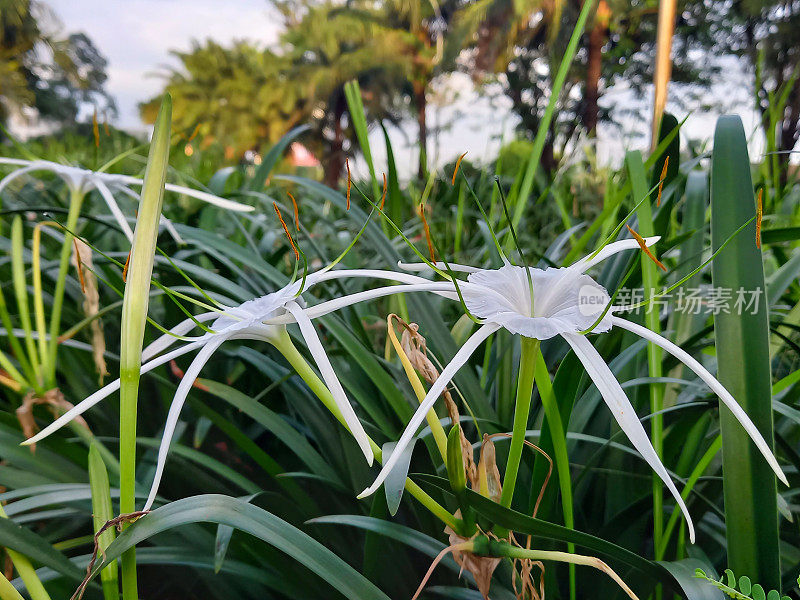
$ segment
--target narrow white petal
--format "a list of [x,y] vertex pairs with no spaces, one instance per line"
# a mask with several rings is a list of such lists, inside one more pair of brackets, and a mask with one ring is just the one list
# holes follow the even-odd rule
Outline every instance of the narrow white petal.
[[123,214],[110,190],[100,178],[94,178],[93,181],[96,188],[104,199],[110,211],[128,239],[129,243],[133,241],[133,232],[124,214]]
[[162,215],[161,215],[160,219],[160,223],[167,231],[171,236],[176,243],[183,245],[185,242],[179,234],[170,220]]
[[369,465],[373,463],[374,455],[367,435],[353,408],[348,400],[344,390],[336,375],[313,325],[303,309],[293,301],[286,304],[286,308],[294,317],[306,342],[307,346],[319,369],[323,380],[333,396],[334,400],[342,415],[348,428],[364,454]]
[[[120,380],[116,379],[92,394],[66,412],[39,432],[34,436],[23,442],[23,446],[34,444],[47,437],[116,391],[120,388]],[[182,355],[197,349],[203,343],[194,342],[150,361],[142,366],[141,373],[145,373]]]
[[486,338],[499,329],[499,325],[490,323],[484,325],[473,334],[458,351],[450,362],[442,371],[440,375],[430,388],[426,396],[412,417],[388,460],[384,463],[380,472],[372,485],[359,494],[358,498],[363,498],[372,494],[377,491],[400,459],[406,446],[411,442],[426,416],[455,374],[468,360]]
[[563,336],[570,345],[581,362],[620,426],[635,448],[663,481],[674,497],[686,519],[692,544],[695,540],[694,526],[686,506],[670,476],[652,445],[649,438],[634,409],[611,370],[591,343],[585,336],[574,334],[564,334]]
[[695,359],[689,354],[674,343],[642,326],[618,317],[612,317],[613,325],[623,328],[656,344],[675,357],[692,370],[715,393],[729,409],[744,428],[779,479],[788,486],[788,482],[773,453],[761,434],[752,422],[746,413],[722,384]]
[[227,338],[219,336],[210,341],[198,353],[184,374],[173,398],[165,425],[159,449],[155,474],[147,500],[143,509],[145,511],[150,509],[156,497],[164,469],[172,438],[178,422],[181,411],[190,390],[200,371],[213,354]]
[[[454,272],[459,272],[472,273],[480,271],[480,268],[467,265],[453,263],[435,262],[435,267],[446,272],[448,268]],[[405,263],[398,260],[397,267],[405,271],[418,272],[432,271],[432,268],[426,263]]]
[[[336,298],[306,309],[306,315],[311,319],[320,317],[345,307],[356,303],[399,293],[425,291],[429,291],[453,299],[457,298],[454,286],[450,283],[444,282],[427,282],[423,284],[403,284],[373,289]],[[264,321],[268,324],[286,324],[294,321],[286,315]],[[465,287],[469,284],[465,284],[461,287]]]
[[337,269],[335,270],[324,270],[313,273],[307,278],[311,280],[315,283],[334,279],[353,278],[367,278],[387,280],[410,284],[419,283],[430,283],[430,280],[417,276],[405,273],[399,273],[394,271],[370,269]]
[[41,167],[35,163],[34,163],[29,166],[19,169],[5,176],[0,182],[0,192],[12,181],[16,179],[29,172],[37,170]]
[[[188,318],[172,328],[169,332],[164,334],[143,349],[141,359],[144,363],[163,351],[177,341],[187,341],[179,339],[197,326],[195,321],[202,323],[220,316],[220,312],[207,312],[194,317],[194,320]],[[196,338],[200,340],[203,336]],[[193,342],[198,340],[189,340]]]
[[[580,272],[584,272],[606,259],[622,251],[639,248],[638,242],[634,239],[627,239],[611,243],[602,248],[596,255],[592,255],[582,258],[571,265],[570,268],[579,270]],[[660,240],[660,236],[644,238],[645,242],[648,247],[654,244]]]
[[33,164],[33,161],[23,159],[19,159],[4,157],[0,157],[0,164],[7,164],[14,165],[25,166]]

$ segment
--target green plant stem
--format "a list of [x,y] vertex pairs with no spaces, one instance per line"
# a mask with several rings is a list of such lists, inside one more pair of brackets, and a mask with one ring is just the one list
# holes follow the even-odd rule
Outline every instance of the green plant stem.
[[[292,367],[329,411],[343,426],[347,428],[344,418],[328,388],[297,349],[285,329],[278,336],[271,340],[272,345],[283,355]],[[405,489],[429,511],[452,529],[458,532],[460,525],[458,519],[450,513],[410,479],[406,478]],[[369,437],[369,443],[378,462],[382,464],[382,449]]]
[[72,188],[70,192],[70,201],[64,238],[59,261],[59,268],[53,298],[49,330],[49,350],[46,362],[47,368],[47,380],[50,387],[55,387],[56,359],[59,332],[70,256],[72,251],[73,236],[71,232],[75,231],[85,194],[79,189]]
[[[146,168],[131,253],[128,274],[124,292],[121,320],[120,381],[120,514],[128,514],[135,512],[137,410],[142,348],[147,317],[153,268],[169,153],[171,113],[171,97],[167,94],[163,99],[155,125]],[[123,600],[138,600],[135,546],[121,555],[121,575]]]
[[[26,589],[32,600],[51,600],[29,559],[25,556],[9,548],[5,549],[19,575],[25,585]],[[1,504],[0,506],[0,518],[8,518]],[[10,599],[14,596],[8,596]]]
[[536,359],[539,348],[539,341],[531,338],[521,337],[521,350],[512,435],[503,483],[500,504],[505,507],[511,507],[515,488],[525,439],[533,389]]
[[[540,396],[555,452],[555,463],[561,495],[564,523],[567,528],[574,529],[574,521],[572,487],[570,468],[566,443],[566,433],[562,422],[561,415],[553,390],[552,382],[540,348],[536,349],[535,380]],[[569,566],[570,589],[570,599],[574,600],[577,596],[576,587],[576,576],[574,564]],[[573,553],[576,547],[572,542],[567,545],[569,552]],[[532,490],[532,495],[540,492]]]
[[2,573],[0,573],[0,600],[25,600],[21,595],[16,589]]

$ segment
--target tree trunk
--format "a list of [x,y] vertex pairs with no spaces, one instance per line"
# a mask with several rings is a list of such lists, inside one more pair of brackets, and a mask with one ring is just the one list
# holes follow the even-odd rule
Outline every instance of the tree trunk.
[[419,154],[418,177],[421,181],[427,176],[427,138],[428,136],[426,118],[426,105],[427,107],[426,94],[427,82],[414,82],[414,88],[415,104],[417,111],[418,135]]
[[600,95],[599,88],[602,70],[602,49],[607,36],[609,13],[609,8],[605,0],[600,0],[597,8],[593,26],[589,34],[587,53],[587,62],[586,85],[584,100],[585,104],[584,120],[584,126],[590,137],[596,137],[599,110],[598,103]]
[[331,145],[329,155],[325,169],[324,182],[326,186],[334,188],[338,185],[345,164],[344,141],[345,137],[343,123],[342,124],[346,106],[344,95],[341,95],[336,101],[334,105],[334,135]]

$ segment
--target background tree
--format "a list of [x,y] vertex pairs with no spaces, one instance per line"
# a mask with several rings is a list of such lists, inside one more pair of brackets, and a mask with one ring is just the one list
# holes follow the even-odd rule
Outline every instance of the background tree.
[[[271,50],[258,48],[247,42],[236,42],[229,49],[210,40],[202,44],[195,42],[189,52],[172,51],[182,65],[165,74],[165,90],[173,96],[173,128],[188,135],[196,130],[204,147],[216,142],[224,146],[227,159],[239,158],[248,150],[258,150],[262,145],[275,142],[290,128],[304,120],[307,115],[303,110],[301,95],[287,67],[287,61]],[[152,123],[157,115],[161,95],[140,105],[140,114],[145,122]]]
[[[458,19],[456,49],[467,48],[465,67],[477,81],[496,80],[512,102],[512,109],[520,119],[519,130],[524,137],[533,138],[538,130],[540,121],[549,100],[552,81],[582,6],[582,0],[573,0],[553,3],[534,0],[519,3],[506,0],[478,0],[466,6]],[[621,107],[613,112],[602,107],[600,100],[605,89],[621,83],[638,97],[642,97],[652,79],[652,62],[657,20],[657,3],[625,0],[601,0],[582,40],[582,47],[570,69],[546,142],[542,158],[543,167],[551,171],[556,165],[555,155],[580,132],[594,133],[599,122],[619,123],[624,117],[645,118],[643,103]],[[707,47],[708,36],[698,11],[683,10],[691,2],[685,1],[680,4],[675,43],[673,82],[674,99],[695,100],[708,85],[715,71],[700,51]]]
[[43,4],[30,0],[0,0],[0,121],[5,122],[11,114],[25,115],[27,109],[44,121],[61,127],[74,122],[82,106],[89,105],[107,117],[115,116],[116,108],[113,99],[105,90],[107,61],[84,33],[73,33],[63,37],[58,32],[60,25],[52,12]]
[[350,152],[344,83],[352,79],[359,81],[368,118],[373,121],[386,120],[399,122],[402,109],[400,91],[411,70],[404,52],[408,40],[402,33],[386,26],[380,15],[367,7],[345,9],[333,2],[292,2],[278,4],[286,22],[286,31],[281,37],[281,50],[292,80],[303,100],[303,111],[318,135],[310,136],[309,143],[318,153],[325,170],[325,182],[336,186],[344,167],[346,155]]

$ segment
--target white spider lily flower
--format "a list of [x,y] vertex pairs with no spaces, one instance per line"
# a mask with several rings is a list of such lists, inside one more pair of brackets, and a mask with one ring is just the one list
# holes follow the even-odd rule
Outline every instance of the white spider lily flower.
[[[114,195],[115,192],[126,194],[138,202],[140,195],[129,186],[142,186],[143,180],[130,176],[100,172],[43,160],[26,160],[0,157],[0,164],[15,165],[21,167],[0,179],[0,193],[12,181],[28,173],[36,171],[51,171],[60,177],[72,192],[84,194],[95,188],[107,205],[112,215],[128,239],[132,242],[133,232]],[[225,209],[242,212],[253,211],[254,207],[218,197],[212,194],[183,186],[167,183],[164,189],[190,196]],[[161,224],[177,241],[182,242],[180,237],[170,221],[162,215]]]
[[[233,307],[224,307],[218,312],[207,312],[180,323],[143,349],[141,373],[146,373],[183,355],[197,351],[196,356],[182,377],[172,401],[159,448],[155,477],[143,510],[149,510],[155,501],[172,440],[182,408],[190,390],[200,371],[221,345],[228,340],[243,339],[276,342],[280,336],[286,335],[285,324],[296,323],[346,425],[356,440],[371,466],[374,457],[369,438],[350,404],[325,352],[311,320],[363,300],[401,291],[447,291],[447,286],[411,275],[375,270],[332,270],[326,269],[307,275],[305,282],[298,280],[277,291]],[[324,281],[351,277],[387,279],[407,283],[371,292],[361,292],[338,298],[307,308],[299,294],[310,287]],[[118,390],[121,382],[117,379],[89,396],[23,443],[29,445],[37,443]],[[197,337],[185,337],[197,324],[209,322],[211,331]],[[166,351],[179,340],[187,343],[176,349]]]
[[[696,360],[675,344],[648,329],[614,315],[616,308],[612,306],[603,314],[611,300],[606,290],[586,274],[587,270],[601,261],[621,251],[638,248],[638,241],[631,239],[609,244],[599,252],[564,268],[529,269],[530,281],[525,268],[508,264],[496,270],[483,270],[461,265],[448,265],[451,271],[468,273],[466,281],[458,284],[467,309],[482,322],[481,327],[472,335],[444,369],[413,416],[373,484],[360,494],[359,499],[372,494],[381,486],[408,444],[412,441],[427,414],[453,377],[488,336],[501,328],[526,337],[544,340],[560,335],[566,340],[582,363],[619,425],[634,447],[664,482],[685,515],[692,543],[695,538],[694,526],[683,499],[655,450],[633,407],[610,368],[584,334],[603,315],[592,331],[596,333],[608,332],[614,326],[628,330],[659,346],[682,362],[713,390],[737,418],[781,481],[788,483],[770,448],[750,419],[728,391]],[[428,265],[400,265],[407,270],[424,270]],[[648,247],[658,241],[659,236],[645,239]],[[453,296],[456,287],[450,282],[450,293],[441,295]],[[533,303],[531,296],[531,282],[534,292]]]

